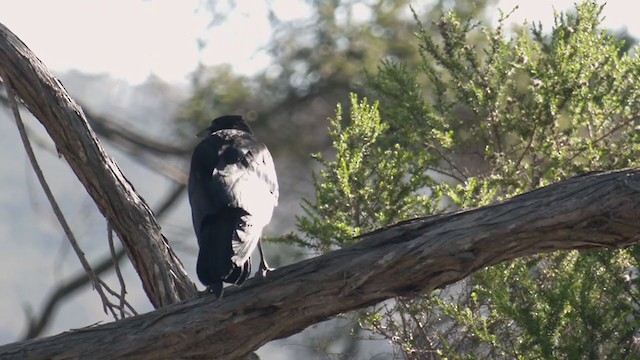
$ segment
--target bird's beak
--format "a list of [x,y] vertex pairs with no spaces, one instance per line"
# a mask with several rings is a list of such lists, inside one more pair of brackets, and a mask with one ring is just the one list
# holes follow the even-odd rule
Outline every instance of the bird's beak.
[[196,134],[196,137],[204,137],[210,134],[211,132],[210,128],[208,127],[203,129]]

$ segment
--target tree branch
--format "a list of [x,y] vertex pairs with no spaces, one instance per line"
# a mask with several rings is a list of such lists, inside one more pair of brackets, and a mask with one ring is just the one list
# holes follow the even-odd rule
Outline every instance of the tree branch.
[[[46,197],[49,202],[56,217],[79,260],[84,270],[89,277],[92,283],[94,288],[99,295],[103,304],[103,309],[106,314],[112,313],[115,319],[117,319],[117,315],[106,294],[105,290],[109,290],[107,285],[95,274],[88,261],[60,208],[51,190],[39,165],[22,121],[11,82],[7,79],[4,83],[12,112],[22,141],[29,160]],[[4,72],[0,72],[0,74],[3,78],[7,78]]]
[[[50,320],[59,304],[77,291],[83,288],[91,282],[89,276],[83,270],[63,283],[58,285],[48,297],[40,313],[36,316],[31,315],[31,311],[28,311],[28,327],[22,339],[31,339],[40,335],[46,328]],[[100,276],[113,268],[113,261],[119,262],[125,257],[126,253],[123,249],[119,249],[114,258],[110,256],[100,262],[93,268],[96,275]]]
[[[185,158],[188,154],[185,149],[191,149],[196,145],[194,140],[194,144],[182,147],[178,146],[167,145],[163,147],[157,145],[160,141],[129,130],[130,134],[125,134],[125,125],[109,118],[93,115],[82,106],[88,123],[96,134],[110,142],[139,163],[177,182],[187,184],[187,175],[184,170],[166,161],[167,157]],[[10,109],[9,101],[5,94],[0,94],[0,104]],[[45,146],[44,142],[37,138],[34,142],[42,146]],[[5,82],[0,79],[0,83]]]
[[[109,117],[98,115],[87,109],[83,106],[79,106],[83,108],[84,114],[89,124],[95,133],[117,145],[130,153],[138,153],[143,152],[159,156],[167,156],[186,157],[190,155],[193,145],[177,145],[164,143],[160,141],[133,130],[122,121],[115,120]],[[4,95],[0,95],[0,104],[9,107],[9,99]],[[4,82],[0,80],[0,83]]]
[[176,145],[169,143],[163,142],[132,130],[130,126],[125,125],[123,121],[118,122],[107,117],[98,115],[90,111],[83,109],[90,125],[92,129],[106,139],[118,144],[123,148],[127,148],[137,152],[144,151],[156,155],[165,156],[172,155],[170,156],[187,157],[191,155],[194,144],[182,145]]
[[[57,307],[63,301],[90,283],[90,278],[86,272],[81,271],[60,284],[58,284],[47,298],[41,312],[37,316],[28,315],[28,327],[23,338],[25,340],[34,338],[40,335],[46,328]],[[116,265],[120,264],[125,257],[126,253],[123,247],[115,251],[115,254],[111,253],[101,260],[96,262],[94,269],[95,275],[101,275],[112,269]],[[165,198],[156,208],[155,213],[158,219],[161,219],[185,191],[186,186],[182,184],[176,184],[174,188],[168,192]]]
[[17,95],[43,125],[56,144],[59,154],[63,156],[118,235],[143,283],[143,287],[151,302],[156,308],[192,297],[196,292],[195,286],[189,279],[182,264],[172,251],[155,218],[144,200],[138,195],[112,159],[107,156],[88,124],[81,108],[71,99],[57,79],[55,79],[35,55],[12,33],[5,26],[0,24],[0,67],[9,79]]
[[337,314],[371,305],[393,297],[412,295],[433,290],[455,282],[484,267],[531,254],[573,249],[620,248],[638,242],[640,231],[640,168],[612,172],[584,175],[524,194],[501,203],[471,210],[411,220],[363,235],[360,242],[354,246],[281,268],[269,274],[267,280],[251,279],[240,289],[229,290],[220,302],[210,296],[168,306],[150,313],[99,326],[82,329],[47,338],[0,347],[0,359],[84,358],[101,359],[123,358],[134,359],[178,358],[183,359],[236,359],[271,340],[285,337]]

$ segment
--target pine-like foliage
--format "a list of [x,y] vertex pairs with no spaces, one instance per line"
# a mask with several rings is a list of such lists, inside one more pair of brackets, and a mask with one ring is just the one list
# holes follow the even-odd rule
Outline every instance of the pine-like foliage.
[[[329,128],[336,157],[315,156],[323,168],[315,177],[316,198],[304,203],[305,215],[298,218],[300,234],[291,239],[320,253],[354,243],[354,236],[407,218],[484,205],[582,173],[637,166],[640,155],[639,131],[640,100],[640,60],[627,52],[626,45],[600,28],[601,7],[591,2],[577,3],[575,14],[556,14],[553,31],[545,35],[540,26],[524,26],[509,36],[501,25],[495,30],[448,12],[436,24],[440,35],[418,31],[420,67],[411,68],[396,60],[383,61],[375,74],[369,74],[370,97],[380,99],[375,104],[352,96],[348,118],[340,106]],[[565,252],[536,256],[494,266],[444,290],[414,298],[402,298],[380,304],[356,316],[362,327],[394,344],[398,357],[413,359],[604,359],[639,358],[636,340],[640,326],[640,295],[636,284],[640,249],[636,247],[617,251]]]

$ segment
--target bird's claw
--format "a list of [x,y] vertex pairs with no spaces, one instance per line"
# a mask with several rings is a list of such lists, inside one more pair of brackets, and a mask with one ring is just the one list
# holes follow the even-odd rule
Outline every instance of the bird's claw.
[[260,267],[257,274],[260,278],[264,279],[266,278],[268,273],[275,270],[275,268],[273,268],[266,266],[260,266]]
[[223,294],[224,289],[221,281],[220,283],[212,284],[207,286],[205,290],[201,291],[198,295],[199,297],[210,296],[210,294],[212,294],[219,300],[220,300]]

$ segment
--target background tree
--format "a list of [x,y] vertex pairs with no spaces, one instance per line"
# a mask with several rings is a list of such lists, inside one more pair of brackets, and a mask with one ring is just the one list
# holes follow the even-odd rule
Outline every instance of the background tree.
[[[310,17],[292,21],[283,21],[272,8],[269,15],[274,34],[266,49],[273,59],[271,65],[251,78],[235,74],[230,64],[212,68],[200,67],[193,76],[194,95],[183,105],[177,123],[179,131],[207,126],[212,113],[243,113],[254,121],[253,128],[270,133],[270,147],[306,159],[308,153],[329,148],[330,142],[326,134],[326,119],[332,115],[336,102],[348,103],[348,93],[362,93],[365,80],[363,69],[375,69],[381,58],[401,59],[409,65],[419,64],[419,55],[414,50],[416,43],[414,33],[417,27],[407,10],[409,1],[397,1],[377,0],[364,2],[347,0],[329,2],[308,0]],[[452,7],[461,14],[481,18],[485,9],[496,1],[485,0],[470,2],[457,2],[438,1],[418,11],[426,16],[434,17],[445,8]],[[208,3],[213,16],[219,13],[216,1]],[[431,24],[424,31],[433,31]],[[291,138],[297,138],[293,144]]]
[[[375,97],[379,97],[382,121],[371,115],[372,108],[352,100],[351,116],[345,120],[339,108],[330,133],[337,153],[335,161],[317,157],[324,168],[315,180],[316,200],[306,202],[305,215],[299,218],[299,228],[304,236],[294,241],[320,252],[351,245],[358,234],[412,217],[480,206],[578,174],[638,165],[638,59],[624,51],[630,47],[599,28],[601,7],[588,1],[577,5],[575,14],[557,14],[552,34],[545,36],[539,26],[524,27],[511,38],[505,36],[502,23],[495,31],[453,11],[437,20],[438,36],[434,36],[421,25],[421,16],[414,13],[420,28],[418,32],[420,63],[417,67],[395,59],[385,60],[369,81]],[[636,277],[637,247],[619,251],[541,255],[491,267],[458,284],[428,295],[378,304],[357,317],[362,327],[396,344],[397,356],[412,359],[441,358],[636,358],[635,337],[639,329]]]

